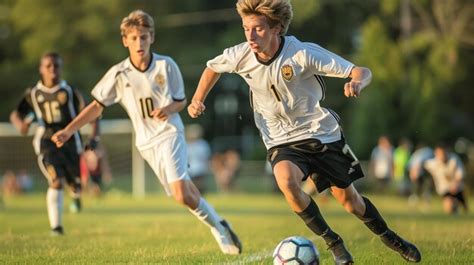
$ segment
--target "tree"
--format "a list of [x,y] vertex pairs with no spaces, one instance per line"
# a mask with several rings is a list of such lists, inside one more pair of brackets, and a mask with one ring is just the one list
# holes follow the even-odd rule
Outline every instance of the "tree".
[[[460,105],[453,101],[453,95],[463,93],[473,78],[467,75],[466,66],[472,58],[473,38],[473,4],[467,1],[457,0],[447,1],[431,0],[433,1],[385,0],[380,4],[380,11],[365,22],[362,28],[362,44],[356,55],[358,62],[371,68],[374,74],[373,85],[366,90],[367,97],[356,104],[353,114],[352,137],[361,140],[357,145],[367,153],[374,140],[376,135],[387,134],[395,138],[406,136],[412,139],[433,143],[442,139],[473,135],[474,130],[472,122],[472,107],[464,104]],[[408,13],[409,23],[404,25],[407,13],[398,13],[404,10]],[[472,55],[464,57],[458,55],[466,53]]]

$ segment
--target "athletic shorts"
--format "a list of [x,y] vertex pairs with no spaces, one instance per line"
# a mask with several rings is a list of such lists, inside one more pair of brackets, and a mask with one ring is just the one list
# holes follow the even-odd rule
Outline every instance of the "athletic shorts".
[[443,197],[441,198],[451,197],[455,199],[462,200],[463,200],[463,191],[460,191],[455,193],[447,192],[441,195]]
[[288,160],[295,164],[303,173],[303,181],[310,177],[313,179],[319,193],[332,186],[344,189],[351,185],[352,182],[364,176],[358,160],[350,148],[346,143],[344,139],[335,142],[323,144],[318,139],[308,139],[273,147],[268,150],[267,158],[270,162],[273,168],[278,161]]
[[187,160],[187,152],[185,140],[183,134],[177,134],[177,135],[163,139],[153,147],[144,150],[140,150],[141,155],[148,163],[160,181],[168,196],[172,195],[169,184],[180,180],[190,179],[190,178],[187,172],[188,165]]
[[75,190],[80,189],[81,185],[80,176],[80,156],[77,152],[76,148],[75,143],[71,142],[67,142],[63,147],[59,148],[53,147],[43,148],[38,156],[38,164],[42,172],[47,179],[49,183],[53,182],[57,179],[65,179],[68,185],[72,186]]

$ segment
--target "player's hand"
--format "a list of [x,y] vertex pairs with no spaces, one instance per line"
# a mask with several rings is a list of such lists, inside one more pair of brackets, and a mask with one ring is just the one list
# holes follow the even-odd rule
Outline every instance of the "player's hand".
[[165,121],[169,118],[168,117],[170,114],[166,107],[165,108],[157,109],[153,110],[151,113],[152,117],[161,121]]
[[190,117],[195,118],[203,114],[206,108],[203,102],[198,100],[192,100],[191,104],[188,107],[188,112],[190,116]]
[[29,128],[31,124],[31,123],[26,122],[22,122],[21,125],[20,130],[20,134],[22,135],[26,135],[28,132]]
[[58,148],[62,147],[70,138],[72,135],[72,133],[66,130],[59,130],[61,131],[57,131],[51,138],[51,140],[55,143]]
[[344,84],[344,95],[347,97],[358,97],[360,93],[361,89],[361,82],[357,81],[351,81]]

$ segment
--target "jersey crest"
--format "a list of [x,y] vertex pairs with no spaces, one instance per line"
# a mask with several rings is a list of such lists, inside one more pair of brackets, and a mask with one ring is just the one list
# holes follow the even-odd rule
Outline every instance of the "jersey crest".
[[43,95],[39,94],[41,95],[38,95],[37,99],[38,103],[40,103],[44,102],[45,99]]
[[155,77],[155,81],[157,85],[161,88],[163,88],[165,84],[165,80],[166,81],[164,76],[161,74],[157,74]]
[[61,91],[59,92],[58,92],[57,96],[58,102],[62,105],[64,105],[66,102],[68,98],[67,96],[67,92],[65,91]]
[[294,74],[293,72],[293,68],[289,65],[283,65],[281,69],[281,72],[283,77],[286,81],[290,81],[292,78]]

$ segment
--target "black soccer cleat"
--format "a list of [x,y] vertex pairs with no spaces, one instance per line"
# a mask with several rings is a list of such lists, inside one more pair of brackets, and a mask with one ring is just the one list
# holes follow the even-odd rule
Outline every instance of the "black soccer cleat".
[[387,246],[400,254],[406,261],[413,262],[421,262],[421,254],[415,245],[403,239],[391,230],[389,230],[380,236],[383,243]]
[[342,238],[338,237],[338,239],[329,243],[327,243],[328,247],[328,251],[329,249],[331,251],[336,265],[345,265],[354,264],[353,258],[349,252],[346,248],[342,239]]
[[77,213],[81,212],[82,208],[81,199],[79,198],[74,198],[71,203],[69,207],[70,212],[73,213]]
[[51,230],[50,234],[52,235],[50,236],[60,236],[64,235],[64,231],[62,227],[63,226],[58,226],[52,229]]

